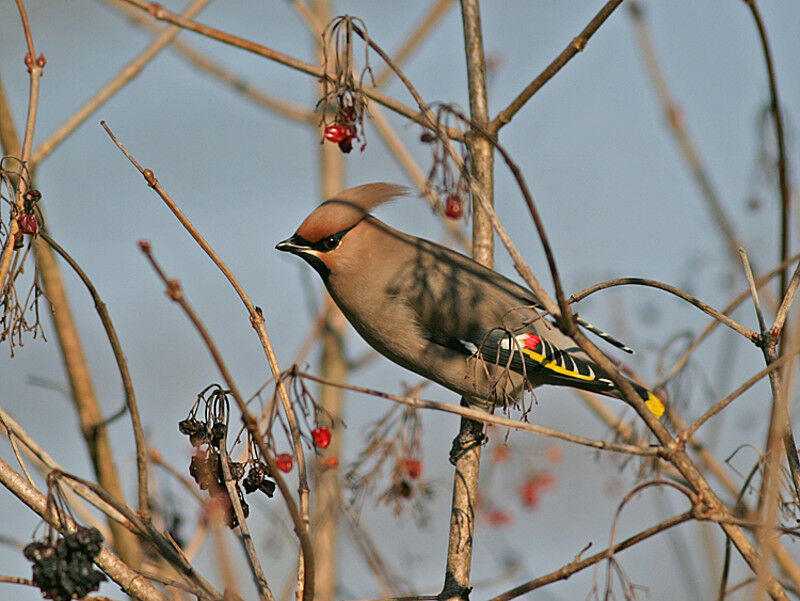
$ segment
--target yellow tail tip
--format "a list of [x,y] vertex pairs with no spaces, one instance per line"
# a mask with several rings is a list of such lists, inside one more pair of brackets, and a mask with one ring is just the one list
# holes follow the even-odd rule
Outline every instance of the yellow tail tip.
[[648,408],[655,416],[655,417],[659,418],[664,414],[665,408],[661,400],[654,395],[650,391],[648,394],[648,399],[644,402]]

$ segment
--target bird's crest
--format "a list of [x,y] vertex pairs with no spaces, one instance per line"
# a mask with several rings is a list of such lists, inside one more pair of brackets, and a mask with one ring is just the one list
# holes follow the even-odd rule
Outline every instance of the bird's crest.
[[371,183],[347,189],[336,194],[322,204],[308,216],[298,229],[297,233],[307,240],[313,242],[351,228],[361,221],[369,212],[379,205],[395,197],[406,195],[410,192],[407,187],[389,183]]
[[396,184],[380,182],[361,185],[341,191],[325,202],[328,203],[344,203],[352,205],[361,209],[365,212],[371,212],[374,208],[387,201],[399,196],[407,195],[410,191],[407,187]]

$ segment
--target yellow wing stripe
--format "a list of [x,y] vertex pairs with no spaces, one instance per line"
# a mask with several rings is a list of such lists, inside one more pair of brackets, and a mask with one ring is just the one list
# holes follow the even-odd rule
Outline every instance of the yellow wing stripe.
[[648,391],[648,398],[645,402],[645,404],[648,408],[655,416],[657,418],[659,418],[664,414],[665,408],[661,400],[652,394],[654,393]]
[[544,355],[537,353],[532,350],[527,348],[522,348],[522,353],[528,356],[544,367],[559,374],[586,381],[594,381],[596,378],[592,375],[587,375],[581,374],[577,371],[567,369],[559,364],[554,360],[547,361]]

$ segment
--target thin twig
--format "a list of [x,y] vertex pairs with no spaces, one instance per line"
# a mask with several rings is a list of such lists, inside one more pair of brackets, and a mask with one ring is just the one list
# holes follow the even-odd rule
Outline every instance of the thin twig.
[[[301,542],[307,537],[309,520],[309,493],[304,452],[302,447],[297,419],[288,394],[280,378],[280,370],[275,352],[265,326],[265,321],[261,310],[256,308],[234,274],[183,213],[157,180],[151,170],[143,168],[114,135],[104,121],[100,123],[120,150],[137,169],[177,218],[192,237],[205,252],[227,279],[245,306],[250,317],[251,324],[256,331],[267,359],[289,425],[298,466],[298,490],[302,520],[304,525]],[[308,550],[304,545],[303,550],[304,556]],[[257,431],[255,422],[252,430]]]
[[688,428],[678,434],[677,437],[683,440],[687,440],[695,434],[698,429],[712,417],[716,415],[747,390],[763,378],[784,365],[788,362],[800,352],[800,347],[797,346],[789,350],[779,358],[760,371],[740,385],[737,389],[721,400],[716,403],[710,408]]
[[759,326],[762,334],[766,332],[766,322],[762,311],[759,297],[753,274],[748,259],[747,254],[744,248],[739,248],[739,252],[753,301]]
[[306,372],[296,371],[296,376],[316,382],[382,398],[416,408],[430,409],[461,416],[480,422],[532,433],[563,440],[597,449],[643,456],[658,456],[664,451],[655,445],[649,447],[630,444],[622,444],[590,439],[570,434],[542,426],[487,413],[482,410],[456,405],[451,403],[432,401],[411,397],[395,395],[363,387],[330,381]]
[[[33,165],[37,165],[48,156],[79,126],[91,115],[141,72],[145,66],[155,58],[181,31],[181,27],[173,26],[167,28],[157,36],[143,52],[128,64],[107,84],[79,109],[44,142],[34,152],[31,161]],[[183,11],[182,18],[191,18],[198,14],[211,0],[192,0],[191,4]]]
[[725,312],[721,312],[674,286],[654,280],[643,278],[618,278],[592,285],[569,297],[568,302],[572,303],[577,302],[598,291],[615,286],[634,285],[653,287],[670,293],[690,303],[723,324],[752,341],[758,340],[759,335],[727,316]]
[[229,459],[224,439],[219,448],[221,457],[220,462],[228,495],[236,516],[238,523],[240,538],[246,553],[253,574],[260,599],[270,601],[275,601],[264,574],[263,569],[255,549],[247,524],[236,483],[231,474],[229,463]]
[[585,48],[589,40],[605,21],[623,1],[621,0],[609,0],[588,24],[546,68],[504,109],[498,113],[489,125],[489,131],[495,135],[501,128],[510,122],[513,117],[530,99],[543,86],[578,53]]
[[[672,379],[683,367],[691,355],[697,348],[717,327],[721,322],[715,319],[711,321],[696,339],[691,343],[674,364],[665,378],[659,384],[660,387]],[[787,265],[800,259],[800,253],[789,258],[783,263],[759,278],[756,282],[757,289],[761,289],[766,284],[774,277]],[[751,295],[749,287],[733,299],[721,312],[727,316]]]
[[307,525],[293,499],[287,483],[280,474],[273,457],[258,429],[257,420],[249,411],[245,402],[222,357],[207,330],[186,299],[178,281],[167,277],[150,252],[149,243],[141,242],[140,247],[158,276],[166,287],[168,297],[179,305],[191,322],[202,339],[212,357],[239,409],[246,428],[258,447],[262,458],[269,468],[270,474],[278,486],[295,527],[295,531],[300,542],[305,564],[305,576],[303,592],[303,601],[312,601],[314,594],[314,576],[313,553],[308,533]]
[[668,529],[691,520],[693,516],[692,510],[664,521],[638,533],[605,550],[584,559],[580,559],[582,552],[577,555],[573,561],[554,571],[518,586],[492,598],[487,601],[508,601],[549,584],[567,579],[576,573],[642,541]]
[[40,236],[68,263],[84,284],[92,298],[97,312],[106,333],[114,355],[123,385],[126,406],[130,414],[136,449],[138,492],[138,508],[144,519],[148,519],[150,514],[149,503],[147,464],[147,449],[140,415],[132,381],[125,356],[114,326],[105,304],[91,281],[82,269],[70,255],[46,233],[42,232]]
[[[14,436],[23,446],[23,450],[33,461],[40,473],[44,475],[54,470],[64,471],[61,465],[50,456],[10,414],[0,407],[0,418],[8,434]],[[69,481],[68,495],[78,495],[110,518],[121,524],[125,521],[124,516],[105,503],[90,490],[75,482]],[[105,538],[110,538],[110,533],[107,527],[82,503],[77,503],[74,497],[70,496],[70,505],[84,522],[98,528]]]
[[[157,3],[150,3],[143,0],[122,0],[129,4],[147,12],[157,19],[177,25],[223,43],[237,47],[317,78],[324,78],[328,77],[321,68],[284,54],[267,47],[182,17],[169,11]],[[429,127],[427,119],[420,113],[371,87],[366,87],[362,90],[369,98],[406,117],[424,126]],[[456,140],[463,140],[463,133],[451,128],[447,130],[447,135]]]
[[793,274],[777,312],[771,329],[773,334],[781,337],[784,325],[788,316],[789,311],[800,286],[800,263],[799,263]]
[[[29,76],[29,88],[28,107],[24,135],[21,147],[21,153],[18,158],[21,165],[21,172],[29,171],[28,167],[38,111],[40,80],[43,74],[44,56],[37,60],[35,53],[32,36],[26,11],[21,0],[16,0],[28,48],[28,52],[25,62],[28,68]],[[0,292],[5,286],[14,250],[14,245],[19,228],[18,220],[12,218],[0,259]],[[16,214],[21,215],[23,211],[23,198],[29,183],[27,177],[20,177],[17,186],[15,204]]]
[[[788,255],[790,244],[789,238],[791,218],[791,193],[789,183],[788,168],[784,130],[773,60],[765,25],[755,0],[743,0],[750,10],[757,28],[764,56],[770,94],[770,110],[772,114],[775,128],[775,135],[778,147],[778,162],[779,186],[781,201],[781,215],[780,226],[781,230],[780,249],[780,262],[784,261]],[[786,290],[787,274],[785,270],[781,274],[779,285],[779,298],[784,296]]]
[[[170,601],[166,596],[122,561],[104,546],[94,561],[100,568],[126,592],[134,598],[143,601]],[[0,457],[0,482],[13,494],[45,520],[51,521],[52,525],[57,528],[61,528],[65,525],[68,532],[74,532],[78,525],[67,515],[61,516],[60,520],[54,518],[48,507],[47,498],[29,485],[25,479],[12,468]]]

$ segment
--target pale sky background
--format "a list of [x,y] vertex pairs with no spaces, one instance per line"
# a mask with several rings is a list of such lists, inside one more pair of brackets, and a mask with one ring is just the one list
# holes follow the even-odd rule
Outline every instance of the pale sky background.
[[[255,303],[262,307],[282,366],[288,366],[305,336],[322,293],[317,276],[298,260],[273,250],[320,200],[316,179],[317,132],[261,110],[166,50],[42,164],[37,178],[52,235],[83,266],[106,301],[129,361],[148,437],[174,465],[188,467],[188,447],[176,428],[199,390],[220,377],[184,315],[166,299],[161,286],[135,245],[146,237],[169,275],[180,279],[190,300],[210,329],[245,393],[254,392],[267,378],[267,366],[242,306],[220,274],[98,126],[103,118],[138,160],[150,169],[240,279]],[[706,208],[668,132],[638,54],[629,17],[623,5],[579,54],[502,131],[501,139],[523,170],[541,212],[568,294],[610,277],[641,276],[676,284],[720,309],[743,285],[738,271],[732,279],[725,249]],[[777,259],[778,195],[758,172],[759,116],[768,98],[761,46],[744,1],[685,1],[644,3],[664,71],[709,174],[756,264],[771,267]],[[490,494],[494,503],[515,513],[513,528],[495,531],[479,523],[473,574],[477,584],[501,573],[506,556],[516,556],[522,569],[513,579],[475,589],[474,599],[484,598],[567,563],[591,541],[592,553],[606,546],[615,508],[634,481],[635,468],[616,457],[564,445],[565,461],[555,468],[559,481],[535,512],[522,512],[514,488],[526,466],[548,467],[541,456],[549,440],[513,433],[509,441],[523,458],[516,468],[493,474]],[[27,1],[36,48],[47,56],[35,147],[146,46],[151,37],[99,1]],[[491,80],[490,110],[498,112],[578,34],[603,3],[539,1],[482,2],[485,50],[499,65]],[[368,499],[362,517],[394,569],[422,594],[441,590],[452,469],[446,458],[458,421],[451,416],[425,414],[425,472],[435,489],[427,531]],[[6,347],[0,349],[1,402],[69,471],[90,474],[69,402],[61,394],[29,384],[30,376],[65,383],[51,324],[45,323],[49,343],[28,339],[12,361]],[[659,348],[676,333],[698,334],[708,318],[661,292],[634,288],[603,293],[577,306],[582,315],[639,349],[629,363],[653,383]],[[682,538],[663,535],[619,556],[630,577],[656,600],[708,597],[717,589],[718,571],[709,579],[694,525],[677,530],[692,550],[680,565],[673,560]],[[308,61],[313,57],[309,32],[287,2],[216,1],[197,20]],[[719,333],[696,354],[691,381],[674,398],[687,417],[696,416],[764,365],[756,348],[725,332]],[[426,100],[467,104],[460,14],[456,5],[405,68]],[[772,0],[759,2],[771,41],[786,120],[792,170],[797,171],[797,120],[800,113],[800,6]],[[186,32],[181,35],[257,86],[308,109],[315,105],[313,78]],[[122,404],[121,386],[109,347],[88,295],[72,274],[64,271],[102,407],[110,413]],[[763,445],[769,393],[763,384],[729,408],[719,428],[707,428],[717,457],[724,460],[739,444]],[[359,15],[382,48],[393,51],[430,5],[416,0],[400,2],[338,2],[333,13]],[[0,4],[0,72],[20,128],[28,101],[24,43],[15,4],[9,0]],[[498,160],[497,209],[520,249],[546,287],[551,285],[535,230],[507,171]],[[609,437],[572,392],[539,388],[533,422],[589,436]],[[347,157],[348,184],[382,181],[410,183],[368,125],[368,148]],[[650,489],[623,512],[620,537],[686,509],[682,498]],[[407,198],[379,211],[382,219],[410,233],[441,239],[443,229],[422,200]],[[349,425],[344,464],[359,452],[365,426],[389,408],[386,401],[350,394],[344,421]],[[371,598],[380,592],[346,536],[342,545],[342,598]],[[0,495],[1,534],[28,541],[39,519],[3,490]],[[352,381],[397,394],[416,377],[381,358]],[[129,424],[123,420],[111,426],[117,460],[133,500],[135,468]],[[544,599],[584,599],[593,586],[590,570],[535,595]],[[290,564],[289,546],[260,548],[273,589],[279,591]],[[28,564],[17,550],[0,544],[0,574],[29,576]],[[418,142],[419,128],[390,117],[426,171],[429,150]],[[37,599],[38,593],[0,584],[1,598]],[[733,460],[739,470],[748,472],[756,454],[750,449]],[[424,397],[454,402],[452,393],[431,385]],[[272,526],[255,518],[250,525],[263,542]],[[351,331],[347,352],[358,356],[366,347]],[[394,81],[387,91],[409,105],[412,98]],[[736,315],[746,326],[757,327],[750,305]],[[514,275],[505,251],[498,250],[498,270]],[[723,553],[721,532],[711,528],[712,553]],[[253,508],[257,516],[280,505],[274,500]],[[206,554],[197,561],[205,573],[216,577]],[[115,584],[100,593],[122,598]],[[14,461],[6,442],[1,444],[3,459]],[[188,503],[187,529],[197,513]],[[242,562],[239,572],[249,587],[250,577]],[[737,557],[735,575],[745,574]]]

